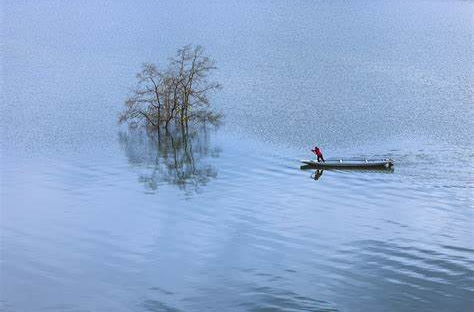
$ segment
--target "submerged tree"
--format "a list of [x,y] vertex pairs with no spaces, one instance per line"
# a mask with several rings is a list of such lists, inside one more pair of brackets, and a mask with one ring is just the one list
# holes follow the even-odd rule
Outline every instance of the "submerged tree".
[[215,69],[215,62],[204,54],[204,49],[200,46],[194,47],[187,45],[177,51],[176,55],[170,59],[167,69],[161,69],[150,63],[144,64],[142,70],[137,76],[138,82],[130,97],[125,102],[126,110],[120,115],[119,122],[134,125],[144,125],[149,128],[153,128],[157,130],[164,129],[168,132],[170,125],[180,125],[183,129],[187,127],[189,122],[197,121],[218,124],[221,117],[219,113],[214,112],[211,108],[209,97],[212,92],[221,88],[220,84],[208,80],[209,73]]

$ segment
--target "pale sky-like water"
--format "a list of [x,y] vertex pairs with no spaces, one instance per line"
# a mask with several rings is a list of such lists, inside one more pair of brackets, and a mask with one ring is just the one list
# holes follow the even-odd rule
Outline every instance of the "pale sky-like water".
[[[472,150],[472,18],[473,2],[464,1],[279,1],[142,1],[2,1],[2,75],[0,197],[0,311],[469,311],[473,309],[474,276]],[[213,105],[225,115],[223,127],[197,131],[184,149],[117,125],[117,116],[142,62],[165,63],[168,56],[187,43],[202,44],[219,65],[214,78],[225,86],[213,99]],[[320,144],[326,157],[389,157],[395,160],[394,172],[326,171],[315,181],[314,172],[299,170],[299,159],[309,157],[308,148]]]

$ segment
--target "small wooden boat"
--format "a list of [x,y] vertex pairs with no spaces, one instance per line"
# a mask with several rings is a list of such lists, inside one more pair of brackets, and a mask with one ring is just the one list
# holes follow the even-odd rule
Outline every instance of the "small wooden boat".
[[329,159],[324,162],[319,162],[316,160],[301,160],[301,162],[305,164],[314,168],[323,169],[390,169],[393,165],[393,160],[389,159]]

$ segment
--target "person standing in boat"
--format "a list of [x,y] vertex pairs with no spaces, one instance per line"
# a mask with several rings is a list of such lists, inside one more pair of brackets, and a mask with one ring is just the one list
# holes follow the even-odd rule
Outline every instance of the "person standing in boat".
[[320,147],[315,146],[313,150],[311,150],[317,157],[317,161],[320,162],[320,161],[325,162],[323,155],[320,149],[318,148]]

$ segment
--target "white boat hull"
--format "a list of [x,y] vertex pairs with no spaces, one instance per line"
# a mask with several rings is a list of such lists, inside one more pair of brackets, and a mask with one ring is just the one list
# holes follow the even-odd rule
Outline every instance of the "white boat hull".
[[393,165],[393,160],[389,159],[373,160],[368,159],[364,160],[349,160],[339,159],[337,160],[327,160],[324,162],[319,162],[316,160],[301,160],[301,162],[307,165],[315,168],[324,169],[338,169],[336,168],[345,169],[390,169]]

